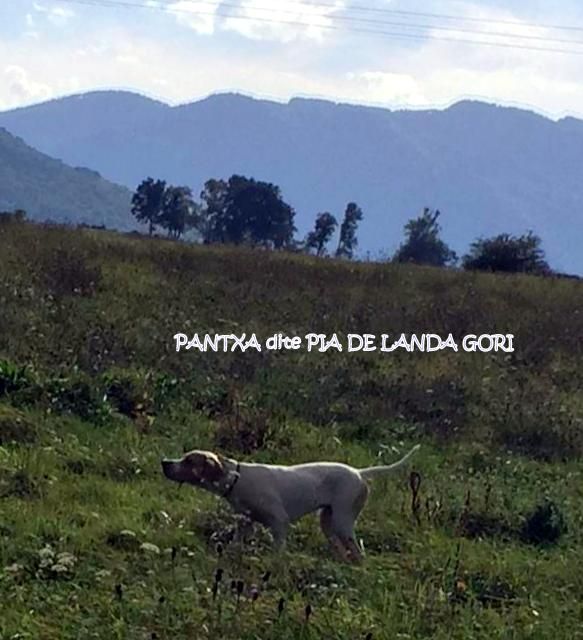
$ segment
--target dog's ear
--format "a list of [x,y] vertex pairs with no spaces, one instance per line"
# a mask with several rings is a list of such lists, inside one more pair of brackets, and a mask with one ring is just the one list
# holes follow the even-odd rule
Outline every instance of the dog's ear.
[[225,472],[224,466],[222,460],[215,453],[206,453],[204,460],[203,475],[205,479],[214,482],[219,481],[224,476]]

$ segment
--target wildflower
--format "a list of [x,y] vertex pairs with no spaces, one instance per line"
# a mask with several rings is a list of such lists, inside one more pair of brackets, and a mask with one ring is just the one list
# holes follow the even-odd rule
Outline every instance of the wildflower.
[[151,543],[145,542],[141,544],[140,549],[145,552],[153,553],[159,555],[160,553],[160,548],[156,545]]
[[98,580],[102,580],[111,576],[111,571],[104,569],[100,570],[95,573],[95,578]]
[[17,577],[22,573],[24,569],[23,565],[21,565],[17,563],[12,563],[14,564],[4,567],[4,573],[9,576],[13,577]]

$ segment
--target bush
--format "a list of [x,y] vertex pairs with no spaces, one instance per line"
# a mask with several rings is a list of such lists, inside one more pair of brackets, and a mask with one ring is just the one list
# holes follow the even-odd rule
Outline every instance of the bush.
[[6,211],[0,212],[0,225],[2,224],[23,223],[26,219],[26,211],[19,209],[12,212]]
[[118,413],[134,419],[140,411],[144,409],[144,403],[147,397],[143,379],[137,373],[126,371],[115,371],[107,372],[103,377],[105,395]]
[[517,237],[506,234],[501,234],[493,238],[476,240],[471,246],[469,254],[463,257],[462,262],[463,268],[467,270],[477,270],[542,274],[547,274],[551,271],[544,257],[544,253],[540,246],[541,239],[530,232],[524,235]]
[[224,416],[219,419],[215,434],[215,443],[218,448],[228,452],[250,454],[263,449],[269,439],[271,430],[269,419],[266,411],[252,410],[240,407],[236,407],[233,413]]
[[562,536],[567,533],[568,529],[565,517],[557,504],[547,499],[544,503],[537,505],[533,511],[527,516],[522,531],[522,536],[523,541],[534,545],[545,546],[549,546],[557,543]]
[[113,369],[104,374],[102,380],[106,397],[120,414],[127,416],[133,419],[143,414],[152,414],[167,408],[172,401],[177,399],[180,391],[178,378],[163,373],[155,374],[151,371],[140,371],[120,369]]
[[0,360],[0,397],[20,391],[34,384],[34,381],[31,369],[27,367],[18,365],[6,360]]
[[50,409],[59,413],[72,414],[86,420],[101,422],[109,416],[109,407],[100,396],[89,380],[60,377],[47,381],[45,392]]

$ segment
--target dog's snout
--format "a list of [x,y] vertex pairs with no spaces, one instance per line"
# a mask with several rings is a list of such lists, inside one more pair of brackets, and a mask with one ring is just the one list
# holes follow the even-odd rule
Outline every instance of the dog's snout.
[[161,462],[161,466],[164,474],[168,477],[174,465],[174,461],[169,459],[162,459]]

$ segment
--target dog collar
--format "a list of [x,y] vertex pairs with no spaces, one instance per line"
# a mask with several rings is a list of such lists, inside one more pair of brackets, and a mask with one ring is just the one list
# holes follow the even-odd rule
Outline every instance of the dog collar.
[[240,464],[238,461],[236,466],[235,473],[235,477],[232,483],[231,483],[223,494],[223,497],[226,498],[231,494],[240,477]]

